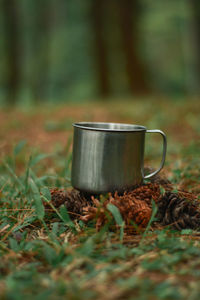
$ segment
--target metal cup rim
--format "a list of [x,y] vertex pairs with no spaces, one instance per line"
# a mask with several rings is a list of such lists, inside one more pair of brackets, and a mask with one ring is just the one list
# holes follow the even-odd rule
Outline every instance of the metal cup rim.
[[119,123],[105,122],[76,122],[72,124],[74,127],[79,128],[85,130],[99,131],[108,132],[130,132],[141,131],[145,131],[147,130],[145,126],[134,124]]

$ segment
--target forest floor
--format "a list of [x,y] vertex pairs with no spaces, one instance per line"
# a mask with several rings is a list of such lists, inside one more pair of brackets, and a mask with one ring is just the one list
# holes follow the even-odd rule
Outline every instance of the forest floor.
[[[159,230],[149,227],[148,232],[132,235],[125,235],[122,241],[118,232],[104,229],[97,233],[95,229],[95,224],[91,222],[87,225],[80,221],[72,222],[68,216],[62,216],[63,211],[56,210],[51,219],[43,213],[42,198],[44,194],[48,197],[48,188],[70,188],[70,175],[72,140],[72,123],[76,121],[90,121],[123,122],[143,125],[150,129],[161,129],[166,133],[168,140],[167,160],[162,173],[169,178],[176,188],[181,188],[192,192],[200,197],[200,127],[199,123],[200,111],[199,101],[195,99],[178,101],[141,99],[130,101],[90,102],[83,104],[69,104],[53,106],[40,105],[26,109],[0,109],[0,226],[0,299],[67,299],[154,299],[187,299],[198,300],[200,295],[200,231],[188,230],[177,231],[168,227]],[[160,162],[162,149],[160,136],[146,135],[145,164],[156,168]]]

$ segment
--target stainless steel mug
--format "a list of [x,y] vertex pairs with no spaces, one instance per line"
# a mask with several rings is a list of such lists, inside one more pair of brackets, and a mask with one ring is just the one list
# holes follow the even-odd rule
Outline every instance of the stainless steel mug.
[[[72,186],[77,189],[84,192],[97,194],[117,191],[121,192],[141,183],[144,179],[149,178],[157,174],[163,167],[165,160],[167,143],[165,134],[160,130],[147,130],[145,126],[126,124],[108,123],[80,122],[73,124],[74,128],[73,153],[72,166]],[[163,151],[161,163],[159,169],[145,177],[143,172],[144,164],[144,158],[145,136],[146,133],[158,133],[162,135],[163,139]]]

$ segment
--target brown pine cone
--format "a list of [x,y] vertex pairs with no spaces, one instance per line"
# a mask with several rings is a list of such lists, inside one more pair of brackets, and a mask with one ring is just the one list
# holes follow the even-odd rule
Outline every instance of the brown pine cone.
[[162,197],[158,203],[158,209],[157,218],[161,221],[163,225],[170,225],[170,224],[175,228],[179,230],[187,228],[192,229],[197,229],[200,225],[200,211],[196,203],[192,202],[190,202],[192,201],[185,198],[179,196],[179,194],[171,192],[166,192],[164,196]]
[[[124,195],[122,196],[118,196],[117,192],[110,202],[116,206],[117,206],[124,220],[126,225],[128,225],[134,223],[140,227],[144,228],[145,227],[146,227],[150,219],[152,211],[150,206],[146,200],[146,197],[144,200],[143,197],[138,198],[131,192],[128,193],[124,193]],[[135,193],[138,197],[139,192],[139,188],[138,188],[136,193]],[[147,195],[145,195],[145,190],[142,190],[144,196],[147,197]]]
[[51,200],[53,205],[57,208],[63,204],[64,204],[65,200],[65,193],[64,189],[53,188],[55,189],[51,189]]
[[151,201],[153,200],[157,203],[160,197],[160,188],[158,184],[147,183],[147,184],[141,186],[127,193],[130,197],[134,197],[139,200],[143,200],[144,201],[151,206]]
[[139,227],[145,228],[148,224],[150,220],[152,212],[152,210],[149,206],[145,201],[135,199],[134,202],[134,207],[131,211],[131,213],[129,216],[130,220],[134,221]]
[[98,232],[103,225],[104,225],[107,220],[107,215],[106,215],[108,212],[106,208],[106,207],[109,202],[110,198],[108,199],[103,199],[105,200],[101,202],[93,196],[91,198],[93,206],[88,205],[90,206],[83,207],[83,216],[80,216],[80,220],[87,222],[91,220],[95,220],[96,218],[96,229]]
[[126,226],[130,229],[130,225],[135,224],[140,228],[145,228],[150,220],[152,211],[150,207],[145,200],[137,199],[130,193],[126,193],[122,196],[119,196],[116,192],[114,196],[109,193],[109,198],[101,202],[93,197],[92,198],[94,207],[88,206],[83,209],[84,216],[80,217],[80,219],[86,222],[93,219],[96,219],[96,229],[99,230],[108,220],[107,216],[111,215],[107,208],[107,204],[112,204],[116,206],[119,210],[121,214]]
[[[70,190],[67,190],[55,188],[51,190],[51,201],[53,205],[57,208],[59,208],[63,203],[72,218],[76,218],[78,215],[82,215],[83,213],[83,207],[87,206],[89,202],[89,200],[84,197],[78,190],[74,189]],[[45,207],[48,207],[48,203],[46,201],[45,203]]]

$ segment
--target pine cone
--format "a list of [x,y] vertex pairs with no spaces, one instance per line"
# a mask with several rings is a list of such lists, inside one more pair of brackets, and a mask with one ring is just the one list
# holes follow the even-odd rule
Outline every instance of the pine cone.
[[134,203],[134,207],[132,210],[130,215],[129,216],[130,220],[134,221],[139,227],[145,228],[148,224],[151,217],[152,211],[152,210],[146,202],[141,200],[135,200]]
[[[125,192],[123,196],[118,196],[116,192],[114,198],[112,198],[110,202],[118,207],[119,210],[124,220],[126,225],[128,225],[134,223],[138,225],[138,226],[142,228],[146,227],[150,219],[152,211],[150,206],[146,200],[141,197],[142,198],[136,198],[134,194],[130,192],[131,193],[126,193]],[[146,196],[143,190],[143,194],[146,198],[147,194]],[[138,187],[136,194],[137,196],[138,194]]]
[[[93,197],[85,198],[87,197],[77,190],[51,189],[51,200],[53,205],[58,208],[63,204],[65,205],[72,218],[78,218],[86,222],[93,219],[96,220],[96,229],[99,230],[108,220],[108,216],[112,214],[108,211],[107,206],[110,203],[115,205],[119,210],[125,223],[125,231],[130,233],[134,231],[132,224],[133,223],[137,224],[139,228],[145,228],[147,225],[150,219],[152,211],[151,203],[153,199],[157,204],[158,208],[157,219],[164,225],[172,225],[174,228],[179,229],[189,228],[194,229],[200,227],[200,208],[198,207],[197,198],[194,194],[181,190],[176,193],[172,192],[173,186],[167,179],[157,175],[151,180],[152,182],[140,186],[130,191],[125,192],[123,195],[119,195],[117,192],[113,195],[109,194],[108,197],[101,201]],[[162,197],[160,190],[160,185],[162,185],[166,191]],[[46,201],[44,204],[45,208],[50,207]]]
[[[141,186],[127,193],[130,197],[145,201],[150,207],[151,205],[151,201],[153,200],[157,203],[160,197],[160,188],[158,184],[147,183],[147,184]],[[125,192],[124,197],[126,194]]]
[[105,200],[101,202],[93,196],[91,198],[93,206],[87,206],[83,208],[83,213],[84,215],[80,217],[80,221],[81,220],[85,222],[88,222],[89,220],[96,219],[96,229],[98,232],[103,225],[104,225],[107,220],[107,218],[106,214],[107,210],[106,207],[109,202],[109,200],[107,199],[103,199]]
[[161,221],[163,225],[170,225],[170,224],[175,228],[179,230],[187,228],[192,229],[197,229],[200,225],[200,211],[196,203],[190,202],[192,201],[187,199],[183,197],[182,197],[175,193],[171,192],[166,192],[164,196],[162,197],[158,203],[158,209],[157,218]]
[[[83,207],[87,206],[89,202],[88,203],[89,200],[84,197],[79,191],[75,189],[70,190],[58,189],[56,188],[51,190],[51,201],[53,205],[57,208],[64,204],[67,209],[68,213],[70,214],[72,218],[76,218],[78,214],[79,215],[82,215],[83,213]],[[45,202],[44,204],[46,208],[47,207],[49,206],[47,202]]]
[[53,205],[57,208],[63,204],[64,204],[65,200],[65,193],[64,189],[53,188],[55,189],[51,189],[51,200]]
[[108,203],[115,205],[119,210],[121,214],[126,226],[130,229],[130,225],[133,223],[137,224],[141,228],[146,227],[150,219],[152,210],[150,206],[148,205],[146,201],[140,199],[136,199],[134,196],[129,193],[125,193],[123,196],[119,196],[116,192],[114,197],[109,193],[109,198],[101,202],[93,197],[92,198],[93,203],[95,207],[88,206],[83,208],[84,216],[80,217],[81,220],[87,222],[92,219],[96,219],[96,229],[99,230],[108,220],[107,215],[111,215],[107,208]]

